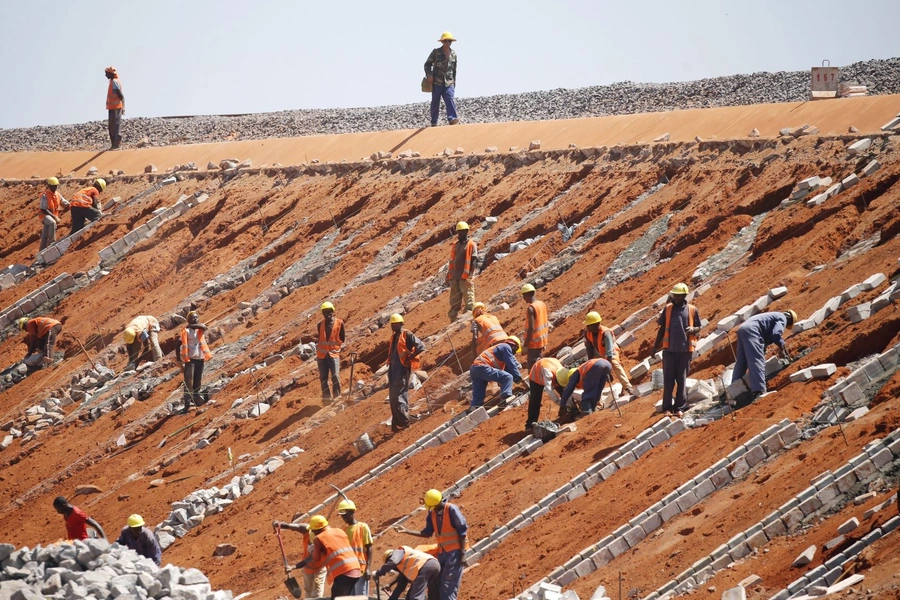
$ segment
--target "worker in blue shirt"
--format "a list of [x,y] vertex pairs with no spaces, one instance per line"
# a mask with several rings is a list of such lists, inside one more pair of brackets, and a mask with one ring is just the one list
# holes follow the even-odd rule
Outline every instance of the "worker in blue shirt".
[[608,360],[598,358],[587,361],[576,369],[570,369],[567,378],[563,372],[557,373],[557,380],[566,386],[561,397],[561,407],[567,406],[575,390],[579,388],[583,390],[580,405],[581,415],[591,415],[596,409],[606,383],[610,381],[612,370],[612,365]]
[[504,341],[483,351],[475,360],[470,368],[470,376],[473,383],[471,409],[483,406],[488,382],[497,382],[501,388],[501,400],[512,397],[512,388],[513,382],[518,383],[522,381],[522,377],[520,373],[521,366],[513,355],[521,353],[521,341],[515,336],[511,336]]

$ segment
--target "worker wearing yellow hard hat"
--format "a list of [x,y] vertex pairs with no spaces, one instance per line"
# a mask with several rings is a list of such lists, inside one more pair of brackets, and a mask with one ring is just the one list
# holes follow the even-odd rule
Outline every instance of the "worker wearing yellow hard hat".
[[296,568],[301,569],[308,567],[317,570],[323,567],[326,569],[326,579],[331,585],[330,593],[332,597],[353,595],[353,591],[358,581],[362,576],[362,568],[351,545],[350,540],[344,530],[329,526],[327,518],[321,515],[313,515],[310,520],[309,529],[315,536],[311,555],[297,563]]
[[565,385],[557,380],[556,373],[565,368],[559,360],[553,357],[542,357],[537,360],[529,371],[529,396],[525,432],[530,433],[534,424],[540,420],[541,405],[544,392],[559,408],[560,398]]
[[420,369],[420,356],[426,348],[423,342],[409,330],[404,328],[404,320],[401,314],[396,313],[390,316],[391,336],[389,345],[388,366],[388,380],[389,402],[391,413],[391,423],[392,431],[396,432],[409,426],[410,422],[408,403],[408,391],[413,372]]
[[[320,598],[325,596],[326,570],[324,566],[316,567],[305,566],[301,569],[303,585],[303,598]],[[284,522],[275,520],[272,526],[280,536],[280,530],[294,531],[302,534],[302,542],[301,560],[311,560],[316,535],[311,528],[311,523],[304,523]],[[311,521],[315,520],[317,526],[322,526],[322,520],[327,527],[327,519],[320,515],[315,515]]]
[[161,560],[162,550],[153,531],[146,527],[143,517],[138,514],[131,514],[127,520],[127,524],[121,531],[116,543],[134,550],[138,554],[154,561],[157,566],[161,566]]
[[612,329],[602,325],[602,319],[599,313],[595,311],[587,312],[584,322],[585,328],[584,337],[588,359],[604,357],[612,366],[613,374],[628,394],[634,395],[635,391],[628,374],[621,361],[620,349],[617,343]]
[[472,337],[472,346],[476,356],[488,348],[504,341],[509,337],[505,332],[497,317],[487,311],[486,305],[481,302],[476,302],[473,306],[472,313],[473,319],[471,327]]
[[122,138],[121,133],[121,122],[125,107],[124,104],[124,93],[116,69],[110,66],[105,69],[105,75],[108,80],[108,85],[106,101],[106,108],[108,112],[108,128],[110,140],[110,149],[115,150],[120,147]]
[[46,187],[40,198],[39,205],[39,215],[42,225],[42,231],[40,241],[39,251],[42,251],[56,242],[56,231],[60,221],[60,212],[69,207],[69,202],[58,192],[59,182],[58,177],[51,177],[46,180]]
[[438,561],[440,565],[440,598],[457,598],[461,584],[463,571],[463,559],[467,546],[466,540],[468,528],[467,521],[458,506],[447,501],[439,490],[431,489],[426,492],[422,502],[428,510],[424,529],[417,531],[399,525],[394,528],[399,532],[422,538],[436,537],[438,544]]
[[432,50],[424,65],[426,79],[431,88],[431,104],[430,108],[431,126],[437,126],[440,112],[440,101],[444,100],[448,124],[453,126],[459,122],[455,97],[455,85],[457,69],[457,54],[450,46],[456,40],[448,30],[441,34],[439,41],[441,46]]
[[521,287],[521,293],[526,305],[526,327],[523,342],[526,353],[526,366],[530,370],[542,355],[548,343],[550,327],[547,304],[542,301],[535,299],[536,290],[533,284],[527,283]]
[[368,596],[368,585],[369,577],[372,567],[372,554],[373,538],[370,528],[367,524],[356,519],[356,506],[353,501],[345,498],[337,505],[337,511],[346,525],[344,531],[350,541],[351,546],[360,564],[362,575],[357,581],[353,590],[353,595]]
[[155,317],[148,315],[141,315],[133,319],[127,326],[123,333],[129,360],[126,370],[133,370],[138,367],[141,359],[145,358],[148,351],[152,361],[156,362],[162,358],[163,354],[159,344],[158,335],[160,331],[159,321]]
[[686,300],[690,290],[685,283],[676,283],[669,293],[669,301],[661,312],[657,320],[659,328],[656,340],[654,344],[653,353],[662,348],[663,376],[664,380],[662,409],[664,413],[680,416],[686,408],[686,380],[689,373],[690,364],[701,326],[701,318],[698,308]]
[[398,576],[391,598],[401,598],[408,585],[409,591],[405,597],[410,600],[440,599],[440,564],[437,558],[426,552],[419,549],[406,546],[400,546],[384,551],[384,563],[375,574],[376,581],[380,582],[382,577],[393,571],[398,571]]
[[92,222],[97,220],[102,217],[102,212],[99,198],[101,193],[105,191],[107,184],[104,179],[96,179],[91,186],[80,190],[73,195],[70,203],[72,218],[72,234],[80,231],[85,225],[86,221]]
[[[324,318],[319,322],[317,329],[316,358],[322,395],[322,404],[329,405],[336,398],[341,395],[340,372],[340,354],[342,345],[345,341],[345,329],[343,320],[335,317],[335,308],[331,301],[324,301],[319,308]],[[331,389],[329,389],[329,378],[331,382]]]
[[457,239],[452,245],[450,251],[450,258],[446,279],[450,288],[450,308],[448,314],[451,322],[455,321],[465,297],[465,311],[470,312],[474,309],[475,297],[474,277],[477,264],[477,244],[468,237],[470,229],[468,223],[461,221],[456,224]]
[[469,410],[474,410],[484,404],[486,390],[488,382],[497,382],[500,386],[500,404],[507,402],[513,397],[512,388],[514,383],[522,382],[522,378],[520,371],[521,367],[513,354],[520,354],[522,344],[518,337],[510,336],[505,341],[488,348],[476,357],[469,371],[472,382],[472,398]]
[[[783,337],[786,329],[790,329],[796,321],[797,313],[792,310],[781,312],[766,312],[750,317],[739,326],[736,335],[737,339],[735,363],[731,383],[735,383],[748,374],[750,396],[745,400],[752,402],[767,393],[766,376],[766,348],[770,343],[778,346],[780,356],[787,361],[791,360]],[[743,404],[745,398],[737,397],[738,405]]]

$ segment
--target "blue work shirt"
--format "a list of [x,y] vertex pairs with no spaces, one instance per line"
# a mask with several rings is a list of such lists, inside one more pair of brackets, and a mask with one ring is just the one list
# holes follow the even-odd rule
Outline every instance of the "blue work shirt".
[[[688,309],[689,303],[679,305],[672,304],[672,309],[670,325],[668,333],[668,347],[666,350],[672,352],[690,352],[690,344],[685,329],[689,326]],[[661,329],[665,327],[667,305],[661,312],[657,321]],[[701,321],[699,312],[694,306],[693,326],[700,327]]]
[[787,317],[781,312],[766,312],[752,317],[747,320],[738,328],[742,330],[751,330],[760,335],[764,343],[764,347],[770,344],[776,344],[783,349],[784,345],[783,335],[787,322]]
[[146,527],[142,527],[139,534],[135,536],[130,527],[126,526],[122,530],[119,537],[115,542],[133,550],[142,556],[150,559],[154,561],[156,565],[161,565],[161,549],[158,543],[154,532]]
[[588,369],[582,382],[580,370],[576,370],[570,376],[569,380],[561,398],[561,406],[566,406],[574,391],[579,387],[583,388],[582,401],[589,401],[593,402],[599,399],[606,383],[608,382],[612,367],[610,362],[604,359],[596,359],[596,362]]
[[512,376],[514,381],[519,382],[523,380],[520,372],[521,366],[516,359],[511,347],[505,343],[500,343],[490,349],[496,358],[504,363],[505,367],[504,370]]

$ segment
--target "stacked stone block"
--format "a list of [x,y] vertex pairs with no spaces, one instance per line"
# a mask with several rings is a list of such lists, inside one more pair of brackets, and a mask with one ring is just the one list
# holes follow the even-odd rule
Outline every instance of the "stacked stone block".
[[63,294],[75,286],[74,277],[64,272],[53,279],[0,312],[0,328],[8,327],[18,319],[35,311],[45,303],[59,295]]

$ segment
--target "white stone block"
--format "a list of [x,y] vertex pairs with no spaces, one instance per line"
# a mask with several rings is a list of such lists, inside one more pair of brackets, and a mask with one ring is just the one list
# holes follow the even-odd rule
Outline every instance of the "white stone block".
[[828,197],[825,193],[821,193],[814,196],[810,199],[806,201],[806,205],[812,207],[820,205],[826,201]]
[[746,305],[734,313],[740,318],[741,322],[745,321],[756,314],[758,312],[753,305]]
[[859,177],[855,174],[851,174],[843,180],[841,182],[842,189],[848,189],[858,184],[860,181]]
[[754,314],[758,314],[762,312],[768,307],[770,303],[770,299],[768,295],[765,295],[758,298],[752,305],[757,313]]
[[810,373],[813,378],[827,378],[834,374],[836,370],[836,365],[833,363],[826,363],[817,365],[809,369]]
[[749,391],[747,386],[743,379],[740,379],[726,386],[726,394],[729,399],[733,400],[739,396]]
[[766,360],[765,367],[765,372],[767,377],[776,373],[782,370],[782,364],[779,358],[775,356],[773,356]]
[[881,127],[881,131],[888,131],[900,125],[900,116],[893,119]]
[[724,591],[722,595],[722,600],[747,600],[745,588],[741,586],[737,586]]
[[862,173],[863,176],[870,176],[880,169],[881,165],[878,161],[874,159],[870,162],[863,168]]
[[630,331],[625,331],[616,341],[617,345],[621,348],[625,347],[636,341],[635,335]]
[[[823,307],[826,317],[832,314],[837,311],[841,304],[841,296],[836,296],[829,299]],[[822,320],[824,321],[824,317]]]
[[813,379],[810,369],[806,368],[808,369],[803,369],[794,373],[789,376],[790,381],[796,383],[801,383],[809,381]]
[[845,419],[846,422],[851,422],[856,420],[864,416],[869,412],[869,407],[861,406],[850,413]]
[[811,329],[816,327],[819,323],[815,323],[810,319],[804,319],[806,320],[801,320],[795,323],[792,328],[792,333],[797,334]]
[[862,291],[869,291],[874,289],[879,286],[886,281],[886,276],[882,273],[876,273],[868,278],[860,284]]
[[873,141],[869,138],[863,138],[853,143],[847,147],[848,152],[851,156],[860,154],[866,151],[871,145]]
[[855,284],[845,290],[841,294],[842,304],[854,298],[858,295],[863,291],[861,284]]
[[800,181],[796,184],[796,189],[801,190],[816,189],[820,184],[820,179],[818,176],[814,176]]
[[852,323],[858,323],[870,317],[872,312],[872,307],[871,303],[866,302],[850,308],[847,311],[847,315]]
[[784,296],[788,293],[788,288],[784,286],[781,286],[770,289],[768,293],[769,297],[773,300],[777,300]]
[[645,359],[630,369],[629,374],[631,379],[637,378],[642,376],[648,372],[650,367],[648,359]]

